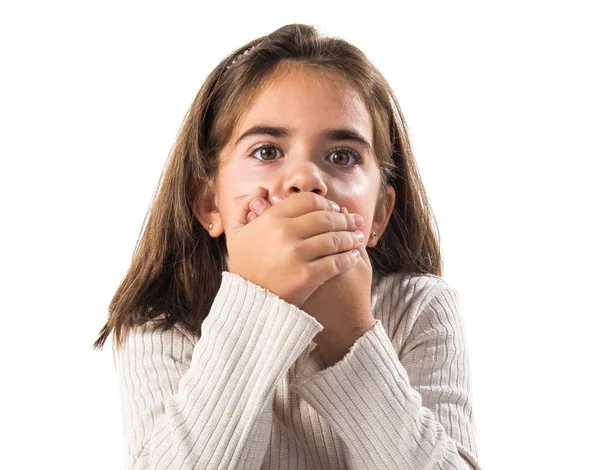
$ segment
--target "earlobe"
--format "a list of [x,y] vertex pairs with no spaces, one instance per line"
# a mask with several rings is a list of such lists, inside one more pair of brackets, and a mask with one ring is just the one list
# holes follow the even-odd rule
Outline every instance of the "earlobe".
[[217,207],[217,197],[211,186],[209,185],[202,190],[197,196],[194,205],[194,214],[196,218],[208,233],[211,236],[215,238],[221,235],[223,231],[220,214]]
[[372,227],[367,246],[372,247],[376,246],[384,231],[387,226],[392,214],[395,205],[396,193],[394,187],[388,184],[383,201],[380,202],[377,207]]
[[378,238],[379,238],[379,233],[377,229],[377,225],[374,221],[367,243],[367,247],[372,247],[376,246]]

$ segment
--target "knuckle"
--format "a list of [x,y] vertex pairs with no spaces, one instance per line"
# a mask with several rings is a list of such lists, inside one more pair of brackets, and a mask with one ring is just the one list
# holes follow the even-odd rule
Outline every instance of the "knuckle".
[[345,214],[347,227],[348,230],[353,229],[355,224],[353,216],[351,214]]
[[329,212],[319,212],[318,218],[317,222],[322,229],[329,232],[335,230],[336,225],[335,221],[335,217],[333,217],[333,213]]
[[[274,239],[278,241],[278,243],[282,243],[286,241],[289,237],[289,231],[287,227],[282,225],[275,225],[275,226],[272,230],[274,238]],[[267,214],[265,214],[264,217],[267,217]]]
[[315,225],[320,228],[325,228],[329,227],[329,224],[327,215],[323,213],[319,212],[318,212],[313,215],[315,218]]
[[331,211],[332,209],[332,205],[329,200],[322,196],[316,193],[310,192],[304,192],[305,196],[309,201],[310,206],[312,210],[316,210]]
[[305,285],[310,282],[313,276],[312,269],[309,265],[304,265],[300,270],[298,274],[298,276],[302,285]]
[[295,244],[291,247],[290,251],[292,257],[295,262],[299,261],[302,259],[303,249],[301,245],[299,244]]
[[335,256],[334,258],[333,256],[334,270],[337,272],[343,271],[344,265],[344,257],[342,256]]
[[328,230],[335,230],[336,226],[336,216],[335,218],[336,213],[332,212],[325,212],[323,215],[323,222],[325,226],[326,226]]
[[348,236],[348,244],[347,246],[351,248],[355,247],[358,244],[360,244],[360,241],[358,237],[355,233],[346,232]]
[[313,210],[315,210],[319,209],[321,205],[320,202],[318,195],[312,192],[304,192],[305,196],[304,197],[306,198],[309,205]]
[[341,251],[343,245],[342,241],[340,237],[337,233],[332,233],[330,239],[329,237],[330,244],[331,242],[331,247],[335,253],[336,252]]

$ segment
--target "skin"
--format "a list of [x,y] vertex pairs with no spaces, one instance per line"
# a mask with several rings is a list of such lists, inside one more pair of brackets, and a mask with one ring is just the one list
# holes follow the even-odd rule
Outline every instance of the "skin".
[[[360,214],[365,221],[360,229],[368,246],[374,246],[389,221],[395,199],[395,190],[390,186],[386,187],[385,201],[379,201],[380,173],[373,147],[373,126],[371,118],[358,93],[342,78],[331,78],[311,69],[295,66],[289,69],[281,69],[258,94],[234,131],[233,136],[222,151],[218,179],[199,202],[195,217],[206,227],[212,222],[211,236],[218,237],[232,227],[243,196],[262,188],[258,199],[264,202],[263,209],[248,208],[249,223],[276,202],[274,195],[285,197],[301,191],[312,191],[334,202],[351,214]],[[352,344],[375,324],[371,311],[370,293],[372,269],[365,247],[361,245],[359,262],[352,269],[325,282],[303,305],[302,309],[317,318],[325,329],[314,337],[323,361],[329,366],[342,359]],[[251,127],[259,124],[290,129],[291,136],[252,135],[235,144],[239,136]],[[351,140],[326,140],[322,131],[332,129],[348,128],[363,136],[370,146]],[[359,165],[352,152],[360,156],[364,162]],[[368,236],[372,230],[378,235],[374,240]],[[269,144],[265,149],[255,148],[260,144]]]

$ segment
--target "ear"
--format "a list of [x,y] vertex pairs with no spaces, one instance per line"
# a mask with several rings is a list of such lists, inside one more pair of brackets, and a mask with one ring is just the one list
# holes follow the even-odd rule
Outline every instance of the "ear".
[[[369,234],[367,246],[372,247],[376,246],[377,242],[381,237],[389,221],[394,209],[396,197],[395,189],[391,185],[387,185],[383,200],[378,205],[375,212],[372,226]],[[370,237],[371,232],[375,232],[376,236],[374,239]]]
[[[193,204],[192,204],[195,217],[213,238],[216,238],[222,234],[224,230],[220,214],[218,210],[218,196],[214,188],[214,184],[211,182],[201,187],[194,178],[194,182],[190,188]],[[208,228],[212,222],[212,229]]]

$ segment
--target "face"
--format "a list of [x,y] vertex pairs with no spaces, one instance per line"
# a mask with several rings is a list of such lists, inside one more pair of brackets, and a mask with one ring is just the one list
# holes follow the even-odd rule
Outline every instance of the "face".
[[[289,195],[301,191],[312,191],[347,208],[349,212],[362,215],[365,221],[362,230],[371,247],[377,243],[369,238],[369,233],[375,229],[379,238],[389,218],[395,197],[394,189],[389,186],[387,196],[390,209],[388,213],[383,207],[376,211],[380,186],[380,172],[373,149],[373,127],[371,118],[359,95],[343,80],[333,80],[311,70],[296,68],[290,73],[282,73],[271,79],[256,96],[221,154],[219,174],[214,191],[214,212],[204,214],[202,222],[213,222],[217,229],[210,232],[215,237],[230,228],[233,215],[244,196],[261,186],[267,189],[269,202],[275,194]],[[264,129],[253,130],[257,125]],[[277,130],[264,128],[282,128]]]

